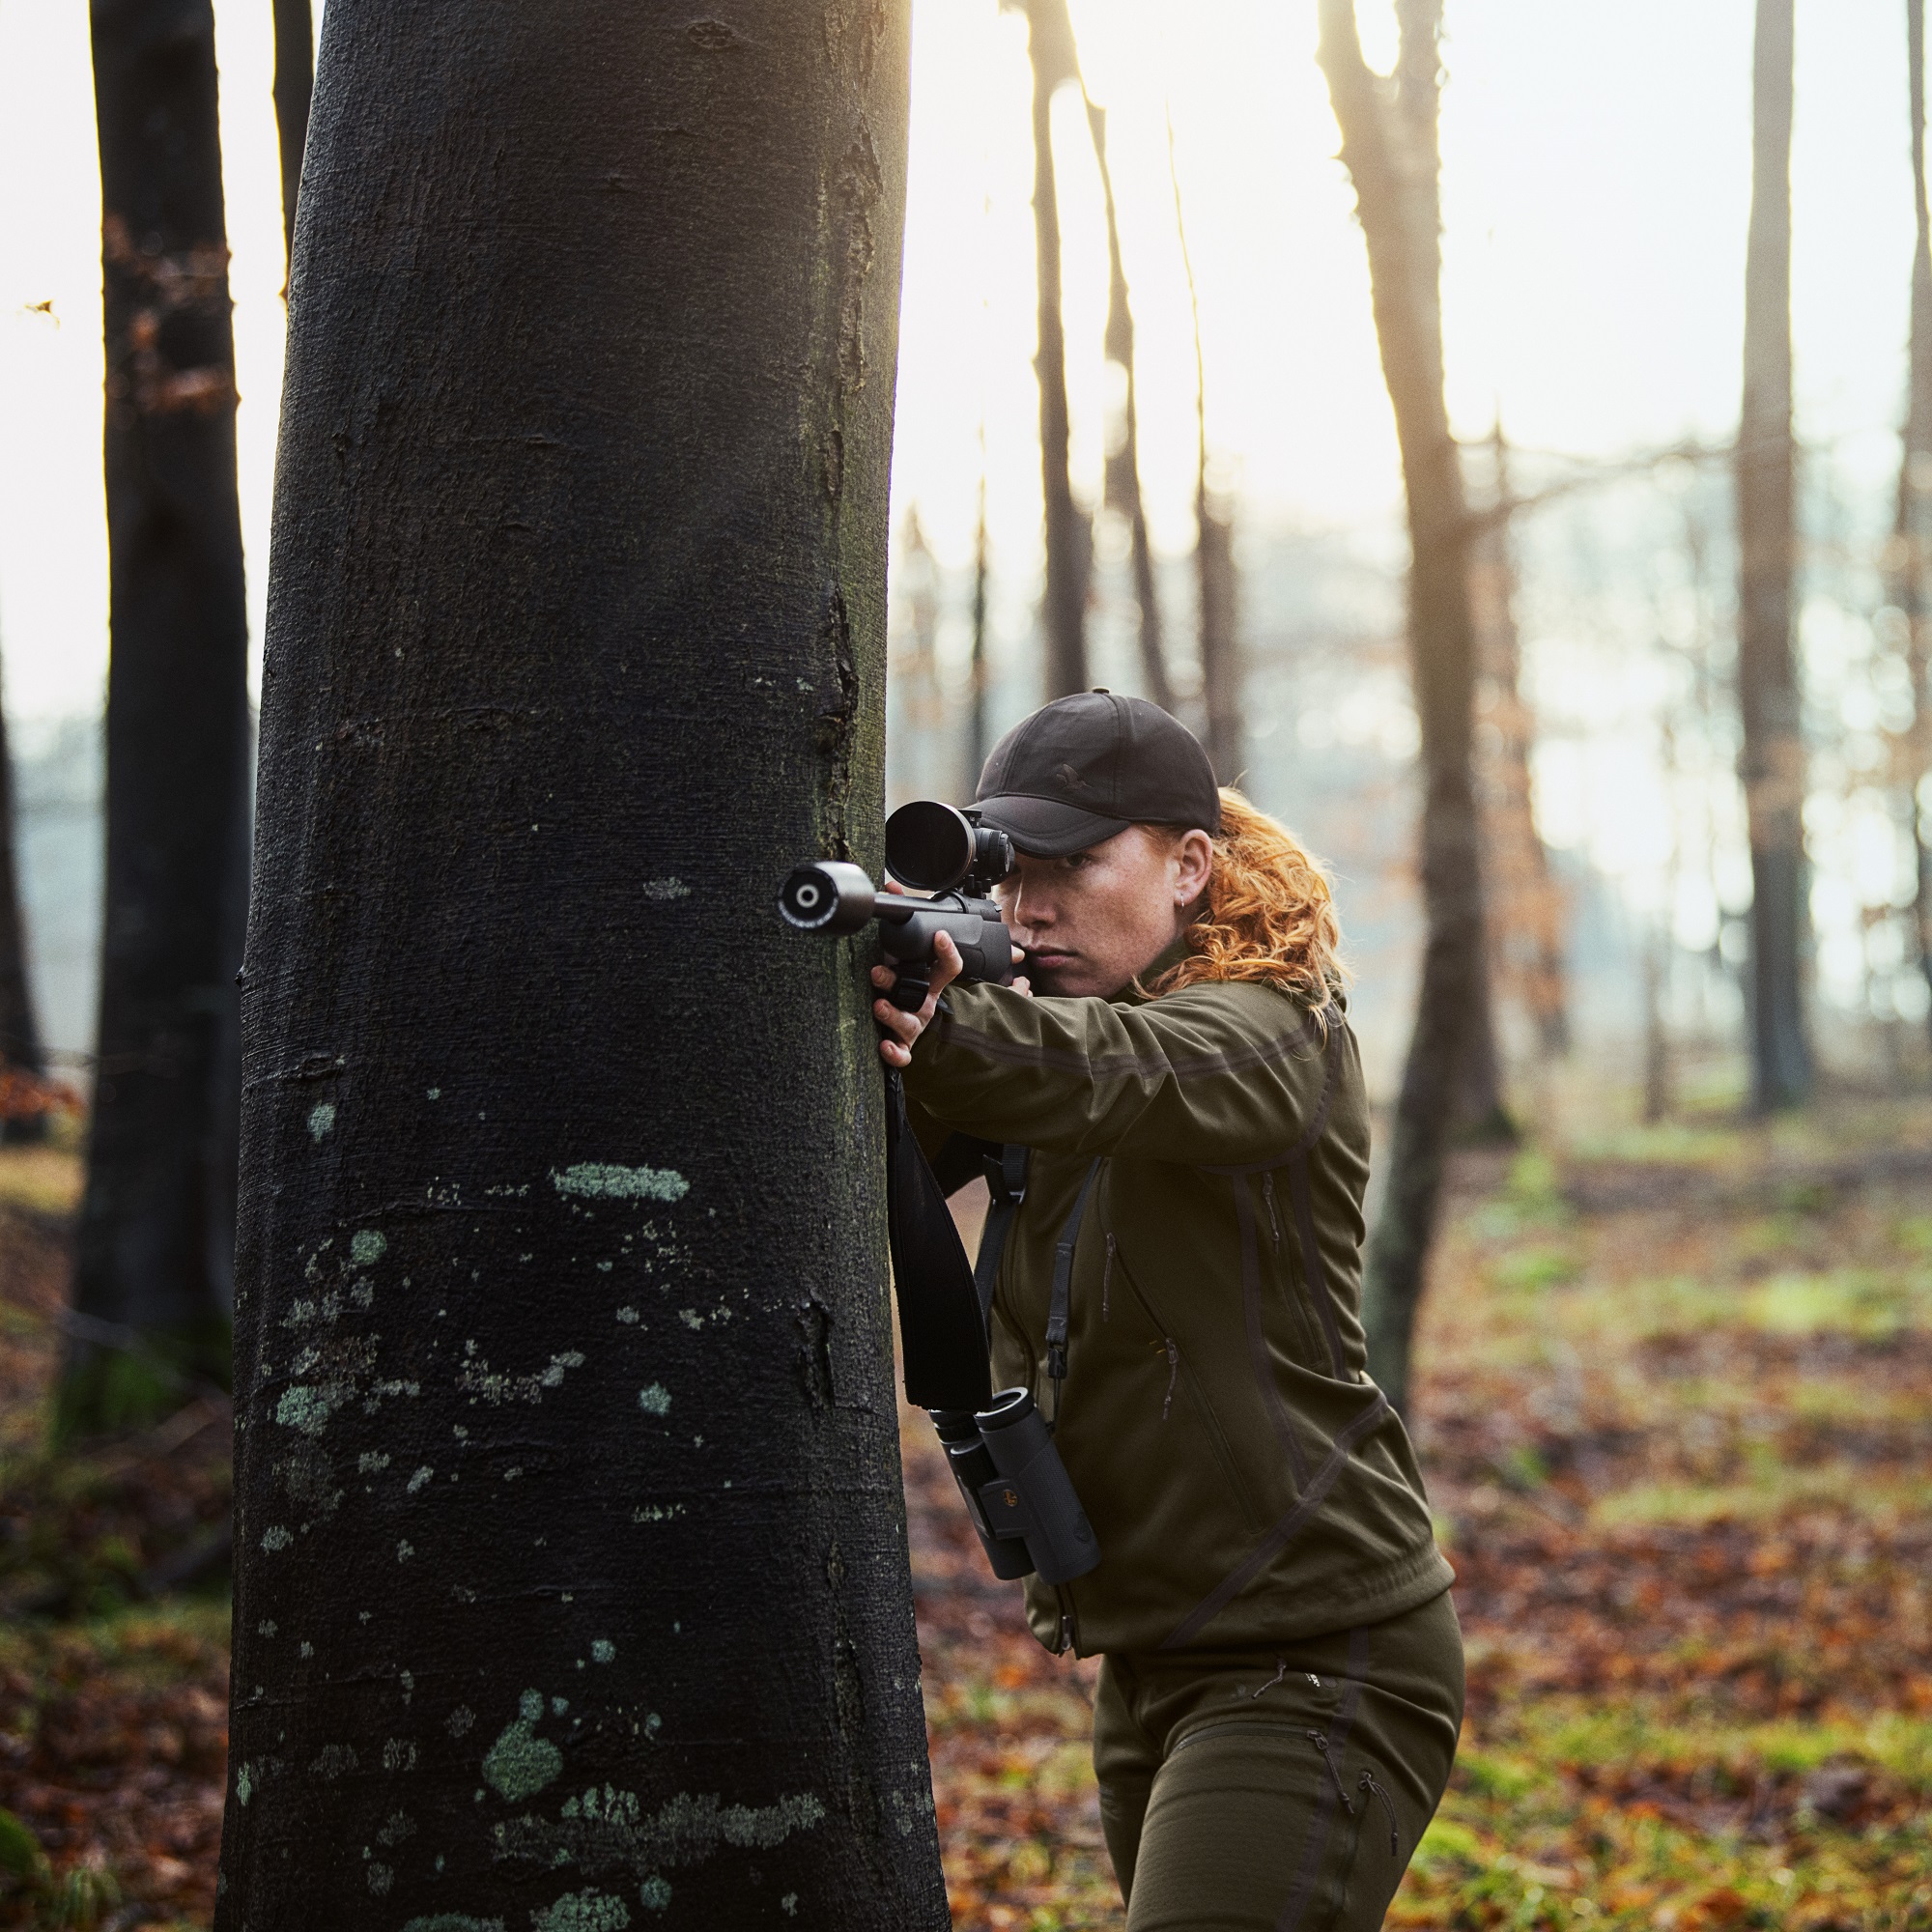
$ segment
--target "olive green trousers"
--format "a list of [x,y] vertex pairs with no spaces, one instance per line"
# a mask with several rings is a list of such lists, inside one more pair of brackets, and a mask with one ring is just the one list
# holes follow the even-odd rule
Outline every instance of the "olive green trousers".
[[1106,1655],[1095,1702],[1094,1757],[1104,1833],[1126,1906],[1126,1932],[1375,1932],[1445,1787],[1459,1735],[1464,1690],[1461,1630],[1448,1593],[1382,1623],[1257,1651]]

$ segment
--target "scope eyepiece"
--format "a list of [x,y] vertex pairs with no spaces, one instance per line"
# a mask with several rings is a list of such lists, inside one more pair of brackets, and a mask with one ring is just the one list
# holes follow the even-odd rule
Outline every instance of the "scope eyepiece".
[[919,892],[948,893],[972,877],[995,884],[1014,869],[1014,848],[1006,833],[979,825],[975,814],[936,801],[915,801],[899,808],[886,821],[886,852],[888,867],[895,878]]
[[785,879],[779,896],[779,911],[787,923],[801,931],[843,934],[859,931],[874,914],[876,894],[870,880],[862,867],[846,862],[823,861],[797,866]]

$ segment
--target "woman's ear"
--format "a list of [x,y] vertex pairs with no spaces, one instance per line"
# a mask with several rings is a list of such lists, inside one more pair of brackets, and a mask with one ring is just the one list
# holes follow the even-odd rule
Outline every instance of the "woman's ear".
[[1174,883],[1175,900],[1178,907],[1191,907],[1206,892],[1212,869],[1213,850],[1210,836],[1198,828],[1184,833],[1177,850],[1177,870]]

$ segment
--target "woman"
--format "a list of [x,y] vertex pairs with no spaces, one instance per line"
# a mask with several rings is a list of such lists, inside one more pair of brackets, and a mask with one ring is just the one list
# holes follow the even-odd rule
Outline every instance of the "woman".
[[[1370,1126],[1356,1046],[1341,1007],[1337,923],[1325,878],[1289,834],[1234,792],[1217,792],[1206,755],[1184,727],[1144,701],[1096,691],[1045,706],[997,746],[980,781],[980,821],[1009,832],[1021,857],[1001,892],[1029,970],[1011,988],[959,982],[950,943],[921,1010],[874,1006],[929,1150],[956,1135],[1031,1149],[1026,1192],[1001,1256],[991,1322],[995,1385],[1032,1387],[1098,1539],[1100,1566],[1068,1585],[1027,1584],[1030,1627],[1054,1651],[1103,1655],[1094,1733],[1103,1825],[1133,1932],[1376,1927],[1447,1780],[1463,1696],[1461,1639],[1413,1455],[1401,1423],[1367,1375],[1358,1297]],[[1063,1346],[1047,1346],[1059,1253],[1069,1254]]]

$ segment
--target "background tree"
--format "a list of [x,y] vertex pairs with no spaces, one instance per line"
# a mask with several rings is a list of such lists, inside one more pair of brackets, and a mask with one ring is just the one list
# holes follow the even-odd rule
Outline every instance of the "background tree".
[[1485,964],[1478,817],[1470,756],[1474,641],[1468,569],[1470,527],[1459,450],[1450,431],[1445,402],[1439,291],[1439,0],[1398,0],[1400,53],[1393,77],[1374,74],[1362,56],[1353,0],[1321,0],[1319,47],[1366,240],[1378,339],[1401,450],[1411,549],[1407,625],[1423,786],[1420,867],[1426,931],[1417,1016],[1397,1102],[1387,1189],[1366,1257],[1365,1312],[1372,1373],[1399,1407],[1406,1399],[1410,1336],[1439,1201],[1444,1153]]
[[234,976],[241,954],[246,874],[248,730],[242,563],[236,477],[234,355],[228,291],[213,15],[210,0],[97,0],[90,14],[102,192],[106,399],[104,447],[110,577],[105,895],[97,1080],[74,1301],[87,1335],[132,1331],[137,1350],[76,1342],[62,1386],[59,1419],[69,1432],[134,1421],[169,1399],[181,1373],[226,1380],[233,1265],[238,1057]]
[[1741,774],[1746,792],[1752,874],[1750,1015],[1754,1104],[1763,1110],[1794,1104],[1808,1094],[1812,1072],[1804,1018],[1801,960],[1807,925],[1803,838],[1804,757],[1792,615],[1795,537],[1790,298],[1790,156],[1793,93],[1793,0],[1757,0],[1754,44],[1752,185],[1746,275],[1744,384],[1736,465],[1739,540],[1738,686],[1743,736]]
[[1176,702],[1165,657],[1164,633],[1138,468],[1138,430],[1133,321],[1106,140],[1106,110],[1087,99],[1086,112],[1103,191],[1109,253],[1109,299],[1104,340],[1106,359],[1121,369],[1122,377],[1122,412],[1117,441],[1111,438],[1105,464],[1104,497],[1107,506],[1122,516],[1128,524],[1131,566],[1138,612],[1138,638],[1142,670],[1149,698],[1172,713]]
[[334,0],[307,153],[276,495],[261,758],[259,882],[243,992],[248,1047],[238,1394],[236,1684],[219,1927],[624,1927],[673,1902],[677,1923],[938,1928],[947,1922],[923,1739],[897,1450],[881,1196],[882,1091],[857,951],[786,936],[770,904],[789,854],[879,855],[889,466],[905,161],[906,9],[764,10],[754,31],[657,1],[585,0],[565,32],[521,0]]
[[1899,744],[1902,815],[1910,837],[1915,871],[1911,951],[1932,990],[1932,830],[1918,793],[1932,764],[1932,674],[1928,674],[1927,569],[1932,563],[1932,221],[1928,220],[1925,147],[1925,0],[1907,0],[1911,148],[1916,230],[1911,277],[1908,391],[1896,507],[1894,600],[1906,617],[1905,653],[1914,708],[1913,727]]
[[1061,239],[1051,122],[1052,99],[1062,85],[1079,80],[1077,54],[1065,0],[1018,0],[1026,12],[1033,80],[1032,124],[1035,166],[1034,210],[1037,249],[1037,328],[1036,369],[1038,385],[1045,544],[1045,696],[1049,699],[1090,688],[1085,623],[1092,570],[1092,522],[1073,497],[1069,468],[1070,419],[1066,386],[1065,331],[1062,310]]
[[1488,951],[1471,1017],[1471,1037],[1459,1113],[1463,1128],[1480,1138],[1511,1140],[1517,1130],[1507,1111],[1495,1009],[1504,997],[1513,1001],[1531,1022],[1541,1053],[1557,1055],[1567,1044],[1563,952],[1564,903],[1534,818],[1530,761],[1535,740],[1535,718],[1521,689],[1521,650],[1515,611],[1516,587],[1511,526],[1512,500],[1507,446],[1499,415],[1490,440],[1489,506],[1480,518],[1470,550],[1469,582],[1475,635],[1475,759]]
[[1171,117],[1166,131],[1179,242],[1190,299],[1196,379],[1197,469],[1195,500],[1198,644],[1202,679],[1203,739],[1220,783],[1239,784],[1242,774],[1241,669],[1238,655],[1232,525],[1210,493],[1205,396],[1205,362],[1198,293],[1187,240]]
[[0,706],[0,1141],[26,1142],[42,1139],[46,1127],[45,1061],[35,1012],[27,960],[26,934],[18,884],[14,789],[4,708]]
[[272,92],[277,127],[287,260],[293,265],[295,225],[303,154],[312,97],[314,70],[313,21],[309,0],[272,0],[275,59]]

